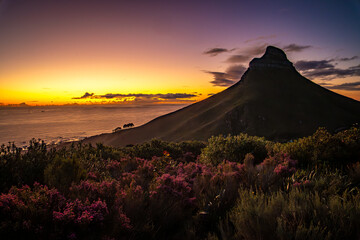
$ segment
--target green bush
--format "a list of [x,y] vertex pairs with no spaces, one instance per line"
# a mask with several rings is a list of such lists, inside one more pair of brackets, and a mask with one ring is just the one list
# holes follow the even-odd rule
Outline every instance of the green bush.
[[130,147],[121,149],[128,154],[133,157],[137,157],[150,160],[155,156],[159,157],[163,156],[165,151],[170,154],[172,159],[181,159],[185,153],[192,152],[196,157],[201,153],[201,149],[205,147],[205,143],[200,141],[186,141],[178,143],[172,142],[168,142],[157,139],[153,139],[149,142],[147,142]]
[[69,188],[73,182],[76,183],[85,178],[86,174],[85,170],[82,167],[78,159],[74,157],[70,158],[64,158],[56,156],[52,162],[47,166],[44,172],[44,176],[46,184],[51,187],[54,187],[58,189],[63,193],[67,193],[69,190]]
[[288,152],[292,158],[298,160],[300,165],[304,167],[311,165],[324,164],[322,163],[341,166],[360,160],[360,129],[353,127],[351,129],[332,135],[324,128],[320,128],[311,136],[298,139],[284,144],[278,143],[274,145],[273,150],[275,152]]
[[251,153],[254,157],[255,163],[259,163],[266,158],[268,150],[267,148],[271,146],[271,142],[267,141],[263,137],[249,136],[246,134],[241,134],[236,136],[230,136],[225,137],[221,135],[219,136],[214,136],[209,139],[206,147],[202,151],[201,158],[200,156],[201,161],[205,163],[218,164],[224,160],[235,162],[240,162],[242,163],[247,153]]
[[341,195],[335,195],[325,198],[317,192],[307,192],[300,189],[294,189],[287,193],[278,191],[268,195],[261,192],[255,192],[243,188],[239,192],[239,201],[230,214],[230,219],[235,227],[235,238],[238,239],[335,239],[357,239],[359,233],[360,221],[360,193],[352,194],[346,192]]
[[13,186],[21,186],[25,184],[30,185],[35,182],[44,183],[44,170],[52,157],[54,156],[54,151],[48,151],[44,142],[39,140],[32,139],[29,143],[28,149],[24,152],[21,148],[17,148],[13,143],[9,143],[7,146],[3,145],[0,148],[0,192],[9,190]]

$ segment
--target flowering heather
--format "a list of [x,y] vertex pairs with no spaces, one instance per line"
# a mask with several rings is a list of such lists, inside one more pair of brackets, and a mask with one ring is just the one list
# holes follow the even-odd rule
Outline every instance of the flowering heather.
[[106,203],[112,205],[115,200],[115,198],[121,191],[120,185],[119,181],[115,180],[106,180],[99,182],[97,182],[89,180],[84,180],[86,181],[82,181],[78,184],[71,187],[70,190],[73,196],[80,198],[84,200],[87,199],[91,201],[96,201],[94,200],[102,199],[106,201]]
[[278,153],[273,156],[271,156],[265,159],[262,163],[258,165],[258,169],[273,169],[273,172],[278,175],[282,175],[284,176],[293,174],[296,170],[297,161],[292,159],[291,159],[289,155],[285,153]]
[[94,172],[90,172],[92,171],[88,172],[87,176],[89,180],[90,179],[91,179],[95,180],[98,179],[98,175]]
[[102,222],[108,213],[108,211],[106,203],[99,200],[91,203],[88,200],[84,203],[77,199],[75,201],[71,201],[67,202],[64,208],[59,211],[53,211],[53,219],[58,222],[74,224],[87,224],[91,223]]
[[296,181],[293,183],[293,187],[297,188],[300,187],[306,187],[311,185],[311,181],[307,180],[305,180],[301,182]]
[[20,234],[30,233],[37,234],[43,234],[46,228],[51,227],[52,212],[60,209],[65,206],[67,201],[64,196],[59,193],[56,189],[50,189],[46,186],[35,183],[32,189],[26,185],[20,188],[12,187],[8,193],[2,193],[0,196],[0,217],[2,224],[0,228],[0,235],[4,234],[7,232],[16,232]]
[[192,203],[195,199],[193,195],[192,189],[190,185],[183,177],[179,176],[175,176],[168,174],[164,174],[158,178],[157,177],[156,182],[154,187],[150,193],[150,197],[152,198],[156,198],[160,197],[159,195],[166,198],[176,199],[180,201],[186,205],[187,204],[192,204]]
[[275,173],[279,175],[286,175],[294,173],[296,171],[296,167],[297,161],[290,159],[289,155],[285,154],[284,154],[280,156],[280,157],[277,161],[276,160],[277,164],[274,170]]

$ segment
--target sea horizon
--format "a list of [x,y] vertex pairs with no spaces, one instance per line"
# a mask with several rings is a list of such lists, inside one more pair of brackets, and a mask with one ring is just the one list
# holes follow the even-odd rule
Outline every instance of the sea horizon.
[[133,123],[136,127],[144,124],[159,116],[175,111],[188,105],[189,104],[143,104],[139,105],[133,104],[129,105],[121,104],[94,104],[92,105],[58,105],[36,106],[12,107],[0,107],[0,145],[4,144],[6,145],[13,142],[16,146],[24,148],[28,146],[30,140],[34,138],[42,140],[47,144],[57,144],[62,142],[75,141],[81,140],[88,137],[104,133],[110,133],[116,128],[128,123]]

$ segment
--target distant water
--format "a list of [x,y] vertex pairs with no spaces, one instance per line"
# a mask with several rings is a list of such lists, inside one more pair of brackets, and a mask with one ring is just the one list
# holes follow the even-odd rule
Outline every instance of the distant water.
[[0,144],[6,144],[10,141],[21,147],[28,145],[30,139],[34,138],[43,140],[49,144],[58,143],[64,141],[71,141],[83,139],[83,138],[103,133],[110,133],[114,129],[127,123],[134,123],[135,127],[143,124],[157,117],[184,107],[186,105],[162,105],[157,105],[136,106],[106,105],[68,106],[25,107],[11,108],[0,108]]

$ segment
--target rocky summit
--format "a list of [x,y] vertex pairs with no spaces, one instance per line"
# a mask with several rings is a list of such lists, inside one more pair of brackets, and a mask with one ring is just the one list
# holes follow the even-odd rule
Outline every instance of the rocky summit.
[[247,70],[238,82],[227,89],[204,100],[193,104],[179,110],[157,118],[143,125],[138,127],[109,134],[103,134],[85,139],[84,143],[95,143],[100,142],[106,145],[117,146],[122,146],[144,142],[154,138],[170,141],[197,140],[205,140],[214,135],[223,135],[245,133],[250,135],[263,136],[271,140],[284,141],[313,134],[320,126],[332,131],[348,127],[360,121],[360,102],[333,92],[318,85],[300,75],[281,49],[269,45],[261,58],[256,58],[251,61]]
[[255,69],[274,68],[292,69],[294,68],[292,63],[288,60],[286,55],[282,50],[272,46],[268,46],[264,55],[260,58],[255,58],[250,62],[249,67],[251,69]]

